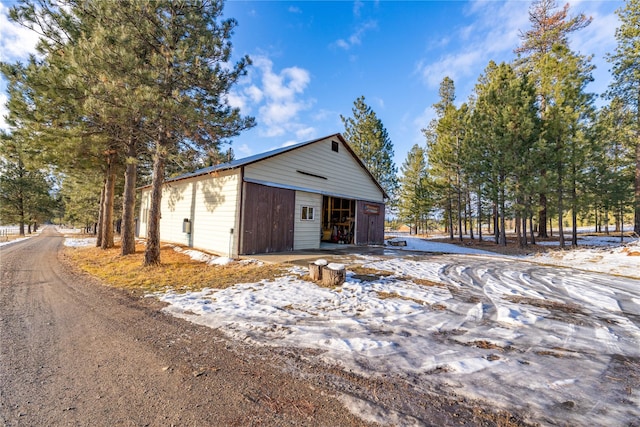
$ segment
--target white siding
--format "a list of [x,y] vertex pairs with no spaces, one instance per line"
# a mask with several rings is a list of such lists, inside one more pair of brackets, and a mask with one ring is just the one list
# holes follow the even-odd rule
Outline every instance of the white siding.
[[[245,166],[245,178],[249,180],[255,180],[259,182],[285,185],[297,189],[302,189],[354,199],[383,202],[383,194],[366,171],[360,166],[343,144],[339,142],[339,152],[332,151],[332,140],[330,138]],[[311,176],[306,174],[318,175],[318,177]]]
[[141,203],[140,204],[140,211],[138,220],[139,224],[139,232],[138,237],[145,238],[147,237],[148,227],[148,215],[150,204],[150,189],[142,189],[140,196]]
[[[320,247],[321,233],[322,200],[322,195],[298,191],[296,191],[295,200],[295,214],[294,237],[294,250],[307,249],[317,249]],[[301,220],[302,206],[313,207],[314,211],[314,220]]]
[[[221,172],[215,177],[200,178],[196,194],[192,230],[194,247],[209,250],[221,256],[236,256],[238,252],[239,221],[240,201],[240,170]],[[233,234],[229,233],[233,228]]]
[[[221,172],[216,175],[206,175],[186,180],[170,182],[163,186],[160,227],[160,236],[162,241],[180,244],[208,251],[225,256],[237,254],[237,243],[234,238],[238,235],[239,189],[239,170],[225,172]],[[145,204],[149,197],[150,191],[146,188],[142,192],[140,237],[147,237],[148,224],[144,216]],[[184,219],[188,219],[191,223],[191,234],[182,232]],[[234,235],[229,233],[233,227]]]

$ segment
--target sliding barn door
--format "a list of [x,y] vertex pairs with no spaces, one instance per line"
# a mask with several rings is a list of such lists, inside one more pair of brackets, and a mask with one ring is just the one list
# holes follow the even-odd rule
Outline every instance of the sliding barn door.
[[295,191],[249,183],[244,183],[243,229],[241,253],[246,255],[262,253],[292,251],[294,244]]

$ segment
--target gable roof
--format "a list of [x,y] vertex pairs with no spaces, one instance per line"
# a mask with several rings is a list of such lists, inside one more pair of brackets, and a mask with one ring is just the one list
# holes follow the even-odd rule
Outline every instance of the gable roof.
[[[245,166],[271,158],[327,139],[338,139],[381,191],[384,197],[388,199],[388,196],[386,192],[367,168],[359,157],[355,153],[344,138],[340,133],[337,133],[316,139],[276,149],[266,152],[220,164],[211,166],[165,180],[165,182],[173,182],[196,177],[212,173],[235,169]],[[144,188],[150,187],[150,185],[139,187]]]

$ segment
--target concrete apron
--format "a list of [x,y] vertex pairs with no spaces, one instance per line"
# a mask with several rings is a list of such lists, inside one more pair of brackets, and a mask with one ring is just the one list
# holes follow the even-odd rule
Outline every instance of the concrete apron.
[[252,255],[244,255],[239,258],[244,259],[253,259],[272,264],[289,264],[305,266],[318,259],[325,259],[329,262],[346,264],[350,264],[361,255],[390,256],[397,256],[400,251],[396,251],[382,246],[363,246],[332,244],[323,244],[320,249],[315,249]]

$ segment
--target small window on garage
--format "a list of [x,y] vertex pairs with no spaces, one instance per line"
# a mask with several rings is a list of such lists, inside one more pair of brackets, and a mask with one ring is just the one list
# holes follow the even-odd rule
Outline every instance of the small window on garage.
[[311,221],[314,220],[314,207],[306,206],[302,206],[301,215],[301,220]]
[[332,141],[332,151],[337,152],[339,151],[339,143],[335,141]]

